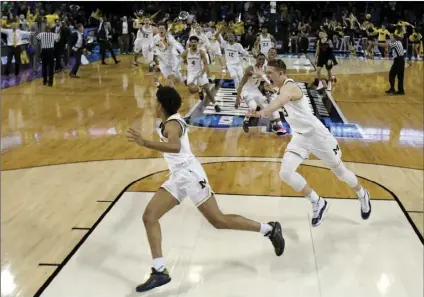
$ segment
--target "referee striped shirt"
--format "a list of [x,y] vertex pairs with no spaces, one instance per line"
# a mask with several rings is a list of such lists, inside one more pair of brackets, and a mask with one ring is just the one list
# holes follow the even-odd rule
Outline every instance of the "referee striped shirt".
[[393,49],[392,50],[392,52],[393,58],[402,57],[404,56],[404,49],[401,41],[395,40],[397,41],[392,41],[388,43],[389,48]]
[[58,41],[60,37],[59,34],[58,34],[51,32],[42,32],[38,34],[36,38],[41,41],[41,48],[44,49],[50,49],[54,48],[54,44]]

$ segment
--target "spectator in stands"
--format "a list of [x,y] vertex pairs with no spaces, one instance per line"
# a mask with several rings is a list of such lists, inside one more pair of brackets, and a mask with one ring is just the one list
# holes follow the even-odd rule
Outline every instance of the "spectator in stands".
[[47,24],[51,27],[53,27],[57,18],[58,20],[60,17],[60,12],[61,11],[57,10],[52,14],[49,14],[44,17],[47,19]]

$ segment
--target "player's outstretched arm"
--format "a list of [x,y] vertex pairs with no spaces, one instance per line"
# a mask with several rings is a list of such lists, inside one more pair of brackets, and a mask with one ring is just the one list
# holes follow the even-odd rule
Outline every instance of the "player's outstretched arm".
[[127,132],[127,137],[128,141],[137,143],[139,145],[151,149],[166,153],[179,153],[181,149],[181,143],[180,138],[182,131],[181,125],[177,121],[173,120],[168,122],[165,124],[164,135],[168,140],[168,142],[150,141],[143,138],[139,132],[135,130],[130,128]]
[[236,99],[235,108],[237,108],[240,106],[241,100],[241,96],[242,90],[244,86],[252,75],[253,73],[253,66],[248,66],[242,79],[238,87],[237,91],[237,95]]

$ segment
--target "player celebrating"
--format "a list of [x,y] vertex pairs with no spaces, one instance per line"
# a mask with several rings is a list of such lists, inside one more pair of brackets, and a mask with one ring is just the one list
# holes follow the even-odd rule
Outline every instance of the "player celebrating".
[[224,64],[222,60],[222,56],[221,47],[216,37],[215,36],[217,32],[216,30],[216,26],[212,24],[210,32],[209,30],[206,34],[205,34],[209,40],[210,47],[209,48],[209,53],[211,60],[212,64],[216,64],[215,63],[217,59],[221,68],[221,72],[225,73],[225,68]]
[[205,93],[207,97],[214,105],[215,111],[220,112],[221,110],[215,101],[213,96],[209,88],[209,82],[208,78],[210,75],[206,57],[206,53],[198,47],[199,42],[199,38],[196,36],[191,36],[189,39],[189,49],[183,52],[182,56],[182,60],[187,63],[187,83],[188,87],[191,92],[197,91],[197,86],[200,86]]
[[275,38],[272,35],[268,33],[268,31],[266,27],[262,27],[262,31],[260,35],[257,38],[254,46],[257,52],[257,53],[261,53],[267,56],[270,49],[277,45]]
[[286,149],[282,162],[280,172],[280,177],[284,181],[296,191],[300,192],[311,201],[313,210],[312,223],[312,227],[317,227],[322,223],[325,213],[328,209],[328,204],[326,200],[318,196],[316,192],[310,188],[305,179],[296,171],[299,165],[312,153],[327,164],[333,172],[340,180],[345,182],[357,193],[361,207],[361,215],[363,219],[368,219],[371,213],[370,194],[362,187],[354,173],[348,170],[343,163],[341,159],[341,151],[336,139],[321,122],[311,111],[308,104],[308,100],[294,81],[286,76],[286,64],[281,60],[273,60],[269,62],[267,70],[267,76],[273,85],[279,89],[278,97],[273,101],[264,109],[260,111],[250,111],[248,115],[262,118],[283,107],[284,117],[292,129],[292,138]]
[[146,140],[135,130],[129,128],[128,135],[129,141],[134,142],[141,146],[162,152],[171,173],[169,180],[165,181],[147,205],[143,215],[143,221],[145,226],[153,260],[153,266],[151,276],[147,281],[136,288],[136,292],[144,292],[169,283],[171,279],[166,267],[161,245],[162,239],[161,230],[159,219],[165,214],[181,203],[185,197],[189,197],[206,219],[217,229],[227,229],[260,232],[270,239],[273,245],[277,257],[284,253],[285,241],[283,237],[280,223],[274,222],[263,224],[253,221],[238,215],[222,213],[217,203],[205,172],[201,164],[195,157],[191,151],[186,124],[178,111],[181,106],[181,97],[174,88],[159,86],[157,93],[157,116],[163,120],[159,130],[160,142]]
[[[210,46],[209,40],[205,33],[203,33],[203,29],[199,24],[195,24],[191,30],[189,38],[192,36],[195,36],[199,38],[198,45],[199,49],[205,52],[206,54]],[[187,43],[187,49],[190,45],[190,42]],[[207,57],[208,61],[207,59],[208,64],[210,64],[209,58]]]
[[140,25],[137,24],[135,27],[138,28],[137,36],[134,42],[134,58],[133,65],[138,66],[137,60],[141,51],[145,59],[149,64],[149,71],[152,72],[154,63],[153,58],[153,36],[158,33],[156,29],[152,26],[149,18],[145,18],[144,23],[139,23]]
[[[257,110],[258,107],[262,109],[268,105],[267,98],[260,92],[259,87],[262,82],[270,83],[269,82],[265,75],[266,75],[264,63],[265,63],[265,55],[259,54],[257,57],[255,65],[247,67],[243,78],[237,90],[237,97],[235,106],[237,109],[240,105],[242,97],[251,110]],[[272,113],[271,121],[272,125],[272,131],[279,136],[285,135],[287,133],[282,124],[279,112],[276,111]],[[243,123],[243,130],[248,133],[252,118],[246,116]]]
[[231,31],[226,34],[226,40],[221,36],[219,31],[216,35],[222,46],[224,50],[225,54],[227,68],[231,78],[234,80],[235,88],[237,89],[241,80],[243,76],[243,71],[242,62],[239,55],[240,53],[247,57],[248,53],[244,49],[240,43],[235,42],[235,36]]
[[160,32],[153,37],[154,49],[154,59],[156,64],[159,68],[162,74],[168,82],[168,86],[174,87],[174,80],[177,79],[180,81],[184,80],[181,74],[179,66],[179,61],[177,56],[175,55],[174,50],[178,51],[180,53],[184,52],[183,46],[178,42],[175,39],[172,35],[167,32],[166,24],[162,23],[158,25],[158,31]]

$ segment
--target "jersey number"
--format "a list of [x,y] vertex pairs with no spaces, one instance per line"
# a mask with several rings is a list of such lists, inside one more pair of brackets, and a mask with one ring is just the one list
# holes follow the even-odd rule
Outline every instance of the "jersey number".
[[234,53],[233,52],[229,52],[228,56],[229,54],[229,57],[234,57]]
[[196,65],[195,61],[193,60],[191,64],[194,65]]
[[143,34],[144,39],[145,38],[149,38],[149,34]]
[[204,189],[205,188],[207,183],[205,179],[203,181],[199,181],[200,186],[201,184],[202,189]]
[[287,112],[283,106],[282,109],[284,117],[288,117],[289,116]]
[[334,150],[333,148],[333,152],[335,153],[336,156],[340,150],[340,148],[338,144],[337,146]]
[[262,45],[263,47],[267,47],[268,46],[268,42],[263,42]]

